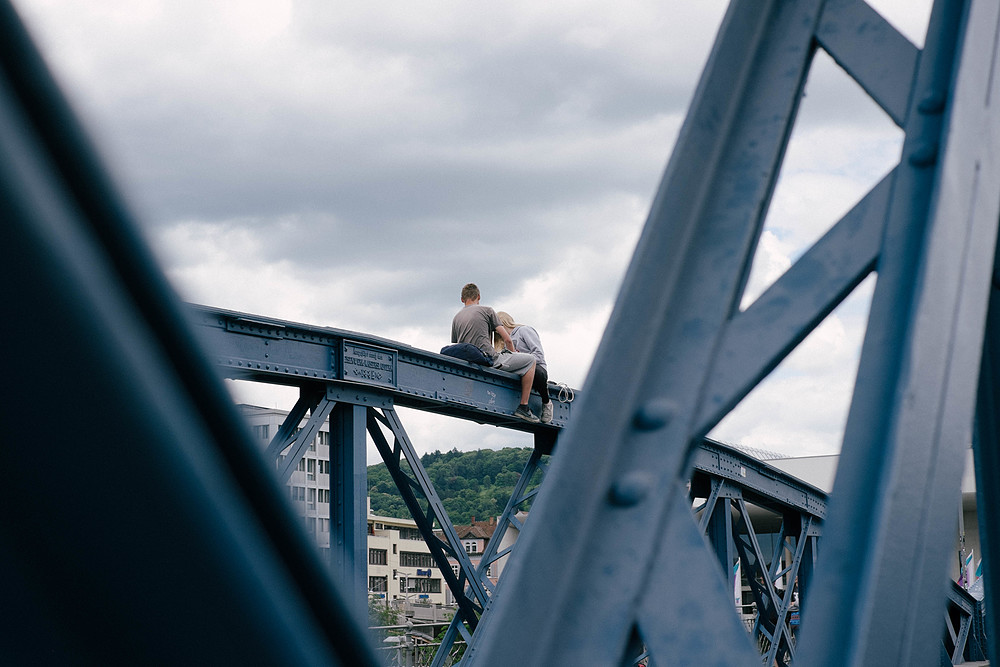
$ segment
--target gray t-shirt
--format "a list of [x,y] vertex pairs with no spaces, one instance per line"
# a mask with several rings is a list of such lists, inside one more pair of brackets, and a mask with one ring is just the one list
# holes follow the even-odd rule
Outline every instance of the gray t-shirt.
[[490,334],[501,325],[493,308],[476,304],[463,307],[453,318],[451,338],[452,343],[469,343],[478,347],[489,359],[494,360],[497,355],[493,347]]

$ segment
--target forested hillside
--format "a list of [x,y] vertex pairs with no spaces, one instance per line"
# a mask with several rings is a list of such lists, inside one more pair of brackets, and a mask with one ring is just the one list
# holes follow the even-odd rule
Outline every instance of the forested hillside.
[[[481,521],[499,515],[505,507],[516,483],[531,453],[532,448],[506,448],[499,450],[481,450],[460,452],[456,449],[444,453],[437,451],[422,456],[421,461],[446,509],[453,524],[468,524],[472,516]],[[409,513],[385,465],[381,463],[368,467],[368,486],[373,511],[375,515],[409,518]],[[537,486],[537,478],[532,482]]]

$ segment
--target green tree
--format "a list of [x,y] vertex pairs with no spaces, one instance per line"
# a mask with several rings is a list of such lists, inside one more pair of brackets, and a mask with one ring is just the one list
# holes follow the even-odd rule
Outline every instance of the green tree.
[[[421,461],[452,522],[456,524],[468,524],[473,515],[481,521],[502,512],[533,449],[512,447],[498,450],[481,450],[461,452],[454,448],[447,452],[436,451],[422,456]],[[369,494],[372,500],[372,510],[376,515],[409,518],[409,513],[384,464],[369,466]]]

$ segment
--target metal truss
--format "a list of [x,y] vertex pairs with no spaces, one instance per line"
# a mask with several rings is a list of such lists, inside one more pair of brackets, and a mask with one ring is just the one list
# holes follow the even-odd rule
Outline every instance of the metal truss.
[[[519,401],[520,392],[515,375],[476,365],[369,334],[287,321],[265,316],[188,304],[188,316],[221,374],[228,378],[292,386],[335,387],[332,399],[363,404],[365,391],[392,397],[393,405],[519,430],[543,434],[549,447],[555,439],[555,433],[570,421],[573,402],[554,401],[553,422],[541,428],[511,417]],[[530,403],[536,411],[541,407],[540,397],[533,393]]]
[[[0,2],[0,241],[7,253],[0,277],[18,326],[6,329],[8,397],[10,443],[42,443],[59,466],[41,471],[34,447],[9,445],[2,450],[0,561],[6,600],[19,617],[0,626],[6,658],[29,663],[44,645],[54,661],[363,665],[376,663],[357,621],[365,541],[363,440],[369,433],[384,456],[447,580],[449,552],[463,565],[449,581],[472,639],[463,665],[622,664],[642,655],[652,664],[754,664],[761,661],[734,611],[727,569],[737,560],[755,583],[755,634],[776,664],[933,664],[940,653],[940,617],[947,615],[947,656],[955,661],[969,629],[967,599],[943,586],[965,449],[973,440],[990,620],[996,633],[997,525],[987,513],[1000,502],[998,219],[1000,215],[1000,46],[1000,5],[993,0],[936,1],[924,49],[917,49],[861,0],[734,0],[727,14],[592,368],[586,394],[557,407],[555,427],[511,422],[517,386],[514,377],[363,335],[194,308],[195,338],[185,309],[172,293],[9,3]],[[854,79],[907,135],[895,169],[745,312],[739,304],[812,57],[821,47]],[[769,487],[767,468],[737,463],[703,441],[704,435],[873,270],[878,277],[833,495],[829,503],[790,483]],[[534,432],[537,450],[560,447],[494,593],[469,563],[394,411],[397,404]],[[286,471],[323,418],[330,418],[336,502],[331,503],[334,580],[330,580],[214,373],[213,363],[227,375],[300,386],[301,398],[267,450]],[[781,514],[780,546],[768,560],[752,522],[753,504]],[[80,389],[54,413],[46,401],[53,378],[72,379]],[[790,596],[799,591],[802,634],[792,633]],[[824,536],[820,558],[811,507],[821,507]],[[52,533],[36,528],[69,511],[72,517]],[[115,407],[98,431],[78,428]],[[692,511],[692,496],[707,499],[700,520]],[[56,483],[62,494],[37,494]]]
[[946,630],[944,648],[946,655],[952,664],[961,664],[964,660],[963,656],[973,622],[974,614],[978,611],[976,600],[964,589],[954,582],[948,588],[948,602],[945,617],[945,624]]
[[[0,275],[9,325],[1,336],[6,350],[18,349],[5,364],[4,444],[0,451],[0,587],[4,592],[0,641],[4,661],[11,664],[52,663],[366,665],[377,661],[350,601],[333,582],[248,434],[245,424],[187,322],[186,310],[169,287],[94,151],[8,1],[0,0],[0,243],[6,252]],[[72,389],[73,398],[55,410],[49,399],[54,381]]]
[[[513,545],[500,549],[502,539],[510,526],[522,532],[524,524],[517,516],[518,512],[537,495],[538,487],[528,489],[539,473],[539,484],[543,481],[547,467],[542,463],[543,447],[536,446],[529,458],[494,529],[493,538],[489,540],[476,570],[476,577],[484,583],[492,593],[494,588],[487,575],[491,565],[513,552]],[[469,643],[475,628],[456,615],[452,620],[432,663],[432,667],[440,667],[444,665],[459,634]],[[462,593],[467,598],[471,593],[471,587]],[[483,611],[488,612],[492,596]]]
[[[866,277],[878,274],[820,560],[810,582],[795,661],[807,665],[932,664],[939,653],[944,587],[965,450],[970,438],[1000,213],[1000,119],[994,91],[1000,89],[999,4],[987,1],[937,1],[924,46],[919,50],[861,0],[736,0],[729,8],[639,243],[587,382],[588,391],[559,445],[574,456],[556,457],[518,549],[497,589],[498,600],[474,637],[468,664],[620,664],[642,643],[655,664],[751,664],[755,659],[722,580],[698,569],[706,550],[683,488],[697,442]],[[895,170],[744,312],[738,308],[815,50],[824,49],[905,132],[902,158]],[[772,609],[765,624],[784,662],[790,646],[782,613],[784,598],[765,585],[756,593]],[[980,461],[996,460],[997,428],[990,423],[980,429]],[[511,642],[508,638],[530,626],[533,642]],[[986,541],[995,549],[995,524],[985,521]],[[575,526],[572,534],[546,529],[559,523]],[[757,557],[748,544],[740,558]]]
[[[432,556],[456,599],[463,621],[474,629],[487,602],[489,580],[478,575],[462,545],[453,526],[394,409],[388,406],[380,412],[368,408],[368,430],[431,552]],[[395,441],[390,445],[379,424],[388,427]],[[449,555],[459,563],[459,575],[455,575],[448,560]],[[435,521],[445,538],[441,539],[434,532]],[[467,587],[473,592],[470,596],[465,593]]]
[[[694,499],[705,498],[695,509],[701,532],[706,536],[722,567],[721,574],[732,582],[733,565],[738,561],[741,575],[746,579],[754,599],[751,635],[764,656],[764,664],[787,665],[794,656],[795,644],[791,620],[794,607],[802,605],[815,566],[826,503],[825,493],[792,479],[783,480],[768,466],[730,451],[726,460],[719,460],[713,468],[697,465],[689,493]],[[781,520],[774,535],[776,546],[768,559],[762,550],[753,518],[754,513],[770,524],[775,516]],[[769,473],[773,480],[764,493],[756,475],[737,474],[728,479],[720,474],[724,471],[746,471],[748,466],[760,473]],[[725,455],[726,448],[711,442],[712,450]]]

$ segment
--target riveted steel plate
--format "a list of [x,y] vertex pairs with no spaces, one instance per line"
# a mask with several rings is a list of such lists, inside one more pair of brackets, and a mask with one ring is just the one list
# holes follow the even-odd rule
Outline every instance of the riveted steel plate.
[[342,380],[393,388],[397,388],[397,351],[390,349],[347,340],[342,341],[340,371]]

